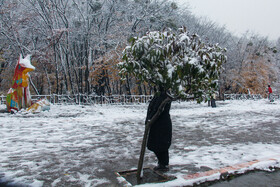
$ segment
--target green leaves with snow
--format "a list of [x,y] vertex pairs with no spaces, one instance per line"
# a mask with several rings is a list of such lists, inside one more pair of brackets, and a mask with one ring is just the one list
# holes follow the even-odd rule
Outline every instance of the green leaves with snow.
[[191,94],[195,96],[199,102],[208,97],[216,91],[219,75],[222,65],[226,60],[224,53],[225,49],[220,48],[218,44],[214,45],[203,43],[198,35],[190,35],[185,28],[181,28],[175,33],[170,30],[161,32],[157,31],[147,33],[147,35],[140,37],[135,37],[130,40],[131,45],[126,47],[123,53],[123,61],[118,64],[120,70],[120,74],[124,77],[128,74],[135,76],[139,80],[148,82],[165,89],[180,97],[186,97]]

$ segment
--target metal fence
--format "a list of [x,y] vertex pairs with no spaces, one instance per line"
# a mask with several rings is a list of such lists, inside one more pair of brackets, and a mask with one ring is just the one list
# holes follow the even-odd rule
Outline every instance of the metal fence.
[[0,98],[0,104],[6,104],[6,96],[1,95]]
[[[53,104],[80,104],[84,105],[101,104],[119,104],[117,105],[124,104],[136,104],[145,103],[149,102],[152,98],[154,96],[150,95],[115,95],[107,96],[87,95],[83,94],[73,95],[61,95],[54,94],[50,95],[31,95],[31,100],[36,101],[43,98],[48,99],[49,102]],[[5,104],[6,102],[6,96],[1,95],[3,96],[0,96],[0,104]]]
[[248,100],[252,99],[250,100],[256,100],[264,98],[259,94],[224,94],[224,100]]
[[[114,104],[118,105],[123,104],[136,104],[145,103],[149,102],[152,98],[154,96],[150,95],[116,95],[106,96],[88,95],[84,94],[70,95],[61,95],[54,94],[50,95],[32,95],[31,98],[34,101],[45,98],[53,104],[79,104],[84,105],[101,104]],[[259,94],[224,94],[224,100],[250,100],[248,99],[256,100],[264,98]],[[3,96],[0,96],[0,104],[6,104],[6,96],[1,95]],[[275,99],[280,99],[280,95],[273,95],[274,100]]]

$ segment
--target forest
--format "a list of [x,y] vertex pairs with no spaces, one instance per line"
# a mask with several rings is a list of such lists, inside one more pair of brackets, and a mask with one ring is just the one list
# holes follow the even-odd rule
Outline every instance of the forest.
[[24,56],[31,54],[32,63],[37,69],[30,74],[30,80],[33,86],[31,94],[67,94],[72,95],[76,94],[99,95],[148,95],[153,93],[153,86],[146,83],[141,83],[134,77],[127,77],[124,81],[120,76],[116,65],[122,61],[122,52],[128,44],[131,37],[141,36],[150,31],[160,31],[166,28],[176,30],[182,26],[186,27],[189,33],[198,35],[205,43],[218,44],[226,49],[227,62],[223,66],[219,81],[219,93],[245,93],[265,95],[268,83],[275,89],[280,88],[278,71],[280,67],[280,38],[276,41],[270,41],[265,37],[249,32],[245,33],[241,36],[236,36],[229,32],[225,26],[221,26],[207,18],[194,16],[188,6],[180,7],[174,2],[166,0],[0,0],[0,95],[6,95],[11,85],[14,69],[20,54]]

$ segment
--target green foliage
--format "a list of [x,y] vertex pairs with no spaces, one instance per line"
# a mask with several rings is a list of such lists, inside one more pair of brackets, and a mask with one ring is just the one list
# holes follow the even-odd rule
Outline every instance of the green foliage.
[[123,62],[118,64],[121,76],[124,78],[128,75],[136,76],[137,80],[149,82],[155,86],[163,88],[167,91],[168,90],[177,96],[183,98],[188,96],[191,94],[200,102],[210,97],[217,89],[219,73],[223,63],[227,60],[224,54],[225,49],[220,48],[217,44],[213,45],[202,42],[198,35],[190,35],[185,28],[180,28],[176,33],[169,30],[161,32],[157,31],[147,33],[147,35],[140,37],[135,37],[130,39],[131,45],[126,47],[123,53]]

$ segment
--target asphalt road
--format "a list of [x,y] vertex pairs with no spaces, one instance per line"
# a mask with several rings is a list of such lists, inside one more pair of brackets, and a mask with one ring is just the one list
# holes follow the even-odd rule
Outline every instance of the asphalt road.
[[205,183],[198,186],[200,187],[204,187],[208,186],[213,187],[280,187],[280,170],[277,170],[273,172],[259,171],[255,171],[245,174],[233,177],[233,178],[224,181],[220,181],[215,183]]

